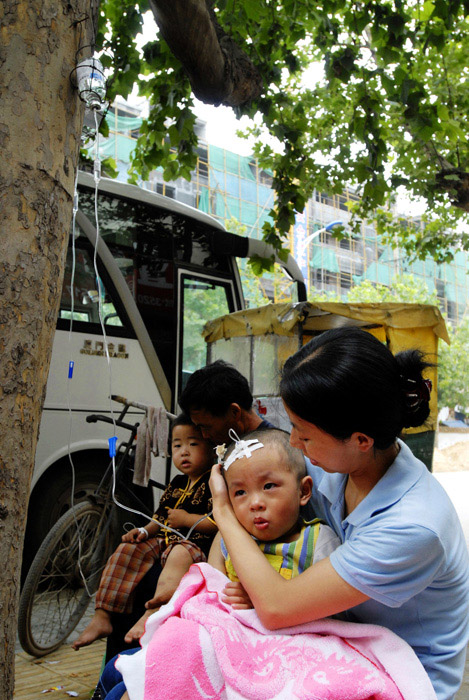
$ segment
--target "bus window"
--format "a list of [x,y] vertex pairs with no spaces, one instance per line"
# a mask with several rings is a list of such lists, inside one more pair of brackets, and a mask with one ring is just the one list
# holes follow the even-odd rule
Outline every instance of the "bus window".
[[[122,321],[101,279],[97,283],[93,260],[88,250],[80,247],[75,247],[75,268],[73,282],[73,321],[96,324],[100,324],[99,302],[101,297],[101,316],[105,325],[123,327]],[[72,292],[73,254],[71,248],[68,248],[60,308],[58,318],[70,320],[72,316]]]
[[[107,245],[122,273],[130,289],[168,381],[173,385],[177,372],[177,354],[175,350],[175,341],[180,323],[177,312],[176,278],[182,266],[203,270],[208,276],[212,273],[227,280],[226,285],[232,290],[233,268],[232,258],[223,251],[218,255],[213,252],[214,239],[224,233],[192,217],[141,201],[131,200],[100,192],[98,198],[98,209],[100,224],[100,235]],[[94,222],[94,192],[86,189],[80,192],[79,205],[90,221]],[[200,336],[198,354],[193,352],[192,366],[200,361],[205,365],[205,344]],[[226,300],[226,292],[220,287],[225,301],[216,315],[235,310],[232,291],[229,304]],[[202,301],[196,302],[199,297],[195,292],[191,304],[197,304],[207,315],[201,316],[200,328],[207,319],[212,317]]]
[[182,301],[181,326],[182,340],[181,345],[182,351],[180,393],[184,387],[188,377],[192,372],[206,365],[206,354],[207,346],[201,334],[203,327],[207,320],[216,318],[229,312],[233,307],[231,284],[200,276],[183,274],[182,279]]
[[177,263],[183,263],[231,276],[230,257],[224,250],[216,254],[213,249],[218,247],[215,242],[219,238],[223,239],[223,232],[215,230],[203,223],[175,214],[173,218],[174,256]]

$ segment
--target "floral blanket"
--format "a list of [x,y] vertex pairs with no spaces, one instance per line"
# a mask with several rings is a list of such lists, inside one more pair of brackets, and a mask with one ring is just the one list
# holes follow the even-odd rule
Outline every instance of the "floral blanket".
[[221,593],[227,581],[225,576],[207,564],[194,564],[181,582],[170,602],[149,618],[142,641],[142,649],[134,655],[119,657],[116,666],[122,673],[131,700],[370,700],[436,700],[436,696],[425,670],[409,645],[390,631],[382,627],[324,619],[272,632],[263,627],[254,610],[235,610],[221,602]]

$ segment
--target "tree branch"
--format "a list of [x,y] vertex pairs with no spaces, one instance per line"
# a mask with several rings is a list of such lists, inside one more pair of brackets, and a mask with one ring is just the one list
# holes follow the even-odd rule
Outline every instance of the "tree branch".
[[435,175],[435,180],[438,190],[447,191],[453,196],[451,203],[452,205],[465,211],[469,211],[469,173],[459,167],[455,167],[447,160],[439,154],[433,142],[429,143],[423,141],[419,139],[423,149],[428,155],[431,160],[436,156],[440,164],[440,169]]
[[168,44],[172,52],[180,61],[188,74],[193,91],[197,98],[207,103],[216,105],[223,104],[234,107],[238,107],[250,102],[261,94],[263,86],[261,76],[248,57],[223,30],[218,23],[212,9],[210,0],[150,0],[150,6],[163,37]]

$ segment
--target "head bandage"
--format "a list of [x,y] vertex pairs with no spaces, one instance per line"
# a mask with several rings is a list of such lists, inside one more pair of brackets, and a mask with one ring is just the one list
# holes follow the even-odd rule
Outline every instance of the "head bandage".
[[[234,430],[230,428],[229,436],[236,445],[226,461],[222,463],[226,471],[235,460],[243,458],[249,458],[252,456],[252,452],[265,446],[258,439],[244,440],[240,439]],[[225,449],[223,453],[224,456]],[[222,456],[220,462],[223,458]]]

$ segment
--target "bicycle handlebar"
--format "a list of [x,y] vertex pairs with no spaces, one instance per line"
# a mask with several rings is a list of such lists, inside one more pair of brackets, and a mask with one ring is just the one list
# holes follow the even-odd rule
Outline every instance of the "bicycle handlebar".
[[113,420],[113,419],[107,416],[99,414],[91,414],[86,417],[86,422],[91,423],[95,423],[99,421],[117,425],[119,427],[132,431],[136,429],[136,425],[128,424],[121,420],[117,419]]
[[[121,427],[130,431],[135,431],[138,426],[138,423],[133,425],[125,422],[122,419],[130,406],[135,407],[147,413],[149,406],[136,402],[131,401],[119,395],[110,395],[112,400],[124,405],[125,407],[118,418],[112,418],[108,416],[100,414],[91,414],[85,417],[88,423],[95,423],[99,421],[104,422]],[[166,411],[166,415],[169,420],[173,420],[177,417],[175,415]]]
[[[137,408],[146,412],[148,411],[149,406],[136,402],[131,401],[124,397],[117,395],[111,395],[111,399],[126,406],[131,406]],[[174,420],[177,416],[174,414],[166,411],[166,415],[169,420]]]

